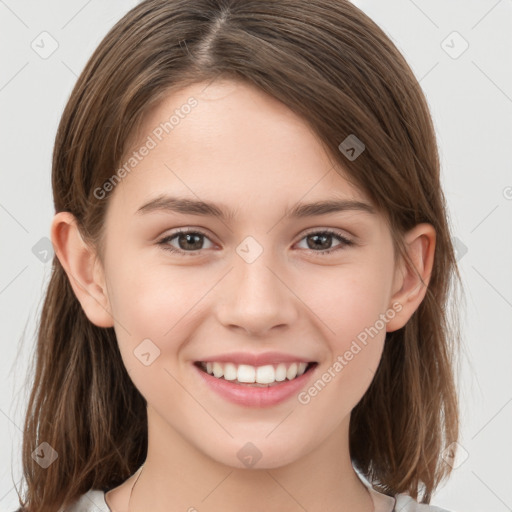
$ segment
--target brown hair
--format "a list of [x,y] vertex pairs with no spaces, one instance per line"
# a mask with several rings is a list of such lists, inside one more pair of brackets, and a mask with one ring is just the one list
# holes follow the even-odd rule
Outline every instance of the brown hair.
[[[454,368],[459,332],[454,309],[450,318],[447,305],[453,283],[460,282],[440,179],[440,166],[434,128],[425,97],[407,62],[382,30],[360,10],[346,0],[145,0],[126,14],[107,34],[86,65],[73,90],[59,124],[53,155],[52,184],[56,212],[69,211],[75,216],[83,238],[101,248],[102,224],[109,198],[99,199],[94,192],[117,170],[128,147],[129,138],[147,110],[172,90],[221,77],[247,81],[282,102],[311,125],[333,160],[342,166],[352,182],[369,196],[389,224],[397,252],[409,262],[401,236],[418,223],[431,223],[436,231],[434,265],[425,298],[404,327],[387,335],[382,360],[369,389],[352,412],[350,427],[350,451],[353,463],[379,491],[392,495],[404,492],[429,504],[433,491],[452,469],[441,459],[442,450],[458,439],[459,417]],[[144,461],[147,448],[146,402],[132,382],[122,362],[113,328],[98,328],[88,320],[56,255],[37,334],[35,373],[24,426],[23,473],[28,491],[19,503],[31,512],[55,512],[92,488],[107,490],[122,484]],[[45,470],[32,459],[32,451],[44,441],[58,452],[58,459]],[[358,158],[349,161],[337,147],[351,133],[364,142],[366,149]]]

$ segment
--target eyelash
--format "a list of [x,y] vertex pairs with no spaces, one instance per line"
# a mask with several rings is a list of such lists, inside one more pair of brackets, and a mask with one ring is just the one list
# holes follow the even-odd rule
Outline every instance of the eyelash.
[[[195,256],[202,250],[186,251],[178,249],[169,245],[168,242],[182,234],[194,234],[209,238],[206,234],[199,230],[179,230],[167,236],[156,243],[162,247],[162,249],[175,253],[188,256]],[[338,239],[343,244],[321,251],[317,251],[310,249],[308,250],[314,254],[323,255],[330,254],[339,250],[343,250],[344,247],[353,245],[354,242],[346,238],[334,230],[328,229],[317,231],[313,231],[306,233],[300,241],[308,236],[315,235],[330,235]]]

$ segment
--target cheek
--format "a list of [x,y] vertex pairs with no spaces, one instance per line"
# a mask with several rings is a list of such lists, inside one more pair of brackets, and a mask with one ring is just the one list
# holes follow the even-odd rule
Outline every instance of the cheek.
[[151,335],[160,338],[174,326],[178,320],[191,311],[193,306],[200,298],[202,289],[200,277],[181,268],[174,268],[139,258],[130,263],[127,258],[123,264],[116,267],[110,274],[111,278],[112,291],[109,295],[115,318],[125,325],[128,330],[147,337]]
[[[307,304],[311,310],[315,312],[322,321],[325,327],[330,333],[329,338],[335,339],[335,345],[343,349],[350,340],[358,336],[362,331],[375,325],[381,314],[385,312],[389,301],[388,293],[389,285],[387,273],[369,265],[357,267],[354,265],[329,274],[322,279],[316,279],[310,282],[310,286],[307,292]],[[376,326],[382,330],[380,323]]]
[[335,383],[331,389],[337,389],[341,396],[347,396],[354,407],[370,384],[381,358],[386,332],[386,322],[392,318],[388,309],[389,298],[387,292],[389,285],[388,280],[378,267],[368,267],[363,269],[347,268],[337,274],[337,278],[325,283],[328,287],[329,293],[320,293],[320,289],[309,295],[308,304],[318,315],[322,322],[324,335],[328,343],[329,354],[325,366],[328,374],[324,380]]
[[192,307],[198,300],[196,287],[177,272],[162,272],[161,268],[142,266],[130,272],[120,269],[117,274],[113,304],[113,312],[116,319],[115,331],[124,365],[134,384],[149,403],[160,400],[165,402],[178,400],[180,395],[180,387],[176,385],[171,373],[174,374],[174,361],[177,357],[184,339],[189,335],[190,323],[194,317],[194,311]]
[[130,262],[127,257],[122,264],[111,270],[110,279],[112,290],[112,308],[116,323],[115,329],[120,351],[126,368],[140,392],[147,397],[155,396],[155,390],[160,394],[159,387],[164,385],[168,393],[173,394],[172,378],[167,372],[176,367],[176,360],[201,321],[208,303],[205,296],[218,279],[210,273],[200,272],[197,269],[167,265],[148,260],[144,261],[140,257]]

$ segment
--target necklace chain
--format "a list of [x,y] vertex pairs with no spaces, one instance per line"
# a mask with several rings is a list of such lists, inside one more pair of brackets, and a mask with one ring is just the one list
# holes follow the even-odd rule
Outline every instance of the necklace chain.
[[130,512],[130,507],[133,491],[143,471],[144,463],[143,465],[142,463],[141,470],[134,483],[131,489],[128,503],[127,512]]
[[[130,512],[130,506],[133,492],[136,485],[143,471],[144,466],[144,462],[140,468],[140,472],[135,481],[131,489],[128,503],[127,512]],[[367,492],[369,497],[372,502],[372,511],[375,512],[375,506],[370,492],[367,488],[366,490]]]

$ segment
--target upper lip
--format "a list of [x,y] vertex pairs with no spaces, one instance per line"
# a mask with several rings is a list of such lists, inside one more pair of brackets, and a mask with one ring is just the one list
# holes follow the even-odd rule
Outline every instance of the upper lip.
[[202,362],[231,362],[237,364],[245,364],[253,366],[259,366],[289,362],[303,362],[307,363],[314,362],[311,359],[289,354],[277,352],[268,352],[257,354],[253,354],[245,352],[234,352],[232,353],[227,353],[210,356],[200,360]]

